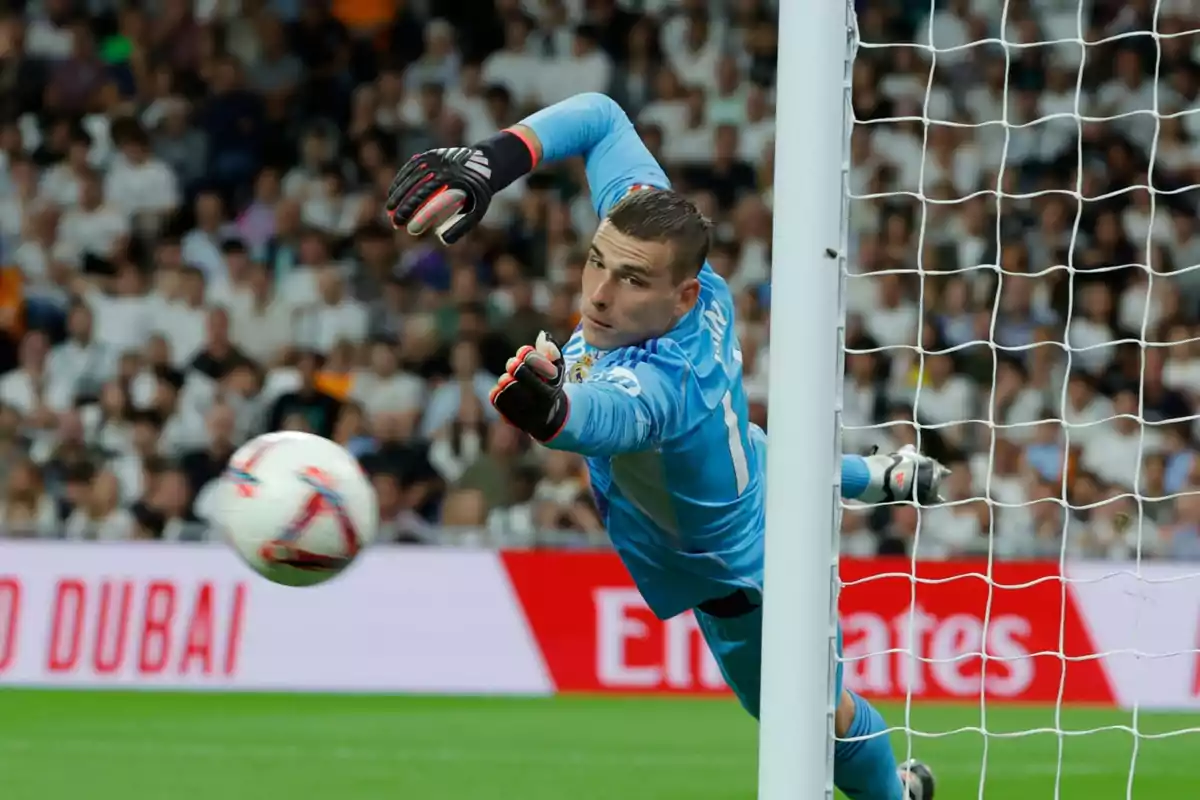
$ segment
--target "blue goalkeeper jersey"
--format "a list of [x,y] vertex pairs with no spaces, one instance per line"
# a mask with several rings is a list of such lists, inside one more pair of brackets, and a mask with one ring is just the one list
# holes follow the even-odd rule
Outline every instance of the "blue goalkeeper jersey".
[[[585,455],[598,508],[613,544],[654,614],[666,619],[704,602],[743,589],[760,599],[764,545],[765,435],[749,422],[742,380],[742,356],[734,327],[733,299],[725,281],[706,264],[699,273],[701,288],[696,306],[663,337],[607,352],[588,347],[578,329],[564,348],[571,412],[563,430],[548,446]],[[545,109],[522,122],[539,136],[545,161],[583,154],[594,206],[601,219],[625,194],[643,187],[669,188],[668,180],[622,110],[605,95],[584,94]]]

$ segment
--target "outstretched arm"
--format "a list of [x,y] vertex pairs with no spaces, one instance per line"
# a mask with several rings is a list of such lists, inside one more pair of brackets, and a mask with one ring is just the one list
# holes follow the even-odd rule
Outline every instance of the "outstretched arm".
[[441,148],[417,154],[403,166],[391,185],[386,207],[394,225],[417,235],[434,229],[447,245],[461,238],[484,218],[494,195],[534,169],[539,163],[583,155],[594,207],[601,218],[632,188],[642,185],[670,189],[666,175],[640,139],[631,121],[615,101],[599,93],[584,93],[537,112],[511,128],[503,130],[470,147]]
[[588,181],[597,214],[602,217],[634,186],[644,185],[670,189],[670,183],[662,169],[641,140],[634,126],[620,106],[605,94],[586,93],[574,96],[531,115],[513,129],[514,133],[524,139],[534,155],[535,162],[559,160],[580,155],[585,157]]
[[663,353],[627,348],[610,352],[585,384],[567,384],[564,358],[556,343],[544,332],[535,346],[524,346],[506,364],[506,370],[490,393],[490,402],[507,420],[550,448],[592,456],[602,456],[643,450],[673,435],[679,429],[686,402],[680,391],[687,369]]
[[547,447],[592,456],[604,456],[643,450],[668,437],[682,417],[684,400],[679,389],[679,381],[669,381],[664,366],[655,363],[656,357],[651,356],[649,361],[609,364],[585,383],[564,385],[563,389],[569,401],[569,414],[558,435],[545,443]]

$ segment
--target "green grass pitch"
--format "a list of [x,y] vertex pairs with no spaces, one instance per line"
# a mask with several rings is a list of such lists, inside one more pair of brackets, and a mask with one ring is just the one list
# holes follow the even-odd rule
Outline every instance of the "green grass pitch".
[[[731,700],[588,698],[517,699],[21,691],[0,690],[0,796],[7,800],[390,800],[642,800],[753,800],[755,793],[756,727]],[[1060,799],[1075,800],[1125,799],[1135,738],[1125,731],[1063,737]],[[991,800],[1053,799],[1060,737],[1050,732],[1020,737],[989,738],[983,796]],[[1200,733],[1142,740],[1137,749],[1133,797],[1152,798],[1200,795]],[[942,800],[978,797],[985,748],[982,734],[972,732],[913,740],[915,753],[935,766]],[[979,707],[919,704],[912,707],[911,726],[925,732],[980,726]],[[988,708],[986,728],[995,733],[1055,727],[1054,708],[999,706]],[[1060,721],[1066,731],[1132,724],[1130,712],[1066,708]],[[1141,714],[1137,726],[1145,734],[1200,727],[1199,715]],[[882,709],[892,725],[903,725],[903,706]],[[903,758],[906,738],[895,735],[896,750]]]

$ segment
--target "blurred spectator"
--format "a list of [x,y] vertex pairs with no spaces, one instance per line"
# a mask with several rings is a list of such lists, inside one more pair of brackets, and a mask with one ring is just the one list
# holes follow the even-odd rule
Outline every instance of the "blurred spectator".
[[357,344],[365,341],[368,331],[368,313],[365,306],[347,295],[340,267],[331,264],[321,267],[317,280],[318,300],[299,312],[295,321],[294,334],[297,343],[319,352],[327,353],[339,342],[345,341]]
[[[79,203],[63,213],[58,226],[58,240],[53,252],[67,262],[87,269],[86,259],[90,255],[94,260],[111,262],[126,244],[131,231],[131,216],[133,209],[115,205],[105,200],[101,176],[92,170],[80,174]],[[103,266],[95,265],[93,271],[103,270]]]
[[672,17],[663,28],[663,49],[672,68],[687,85],[705,86],[713,79],[724,47],[725,26],[723,20],[713,21],[702,3],[690,3],[688,9],[683,13]]
[[543,462],[544,474],[535,486],[532,499],[537,531],[576,530],[596,537],[603,534],[603,526],[595,512],[581,476],[582,460],[576,455],[559,451],[547,451]]
[[481,450],[469,457],[465,466],[455,480],[447,482],[452,486],[448,504],[459,506],[458,512],[462,515],[462,524],[483,525],[490,510],[513,505],[516,499],[513,480],[521,465],[523,444],[517,432],[505,423],[497,421],[477,428],[484,431]]
[[412,417],[414,422],[420,414],[425,392],[424,384],[417,376],[401,370],[394,346],[391,342],[382,340],[371,344],[368,368],[355,372],[351,394],[362,406],[368,417],[380,414],[400,414]]
[[232,337],[250,358],[265,366],[275,366],[280,356],[293,340],[293,323],[294,309],[278,296],[269,271],[261,262],[250,265],[242,286],[229,300],[232,331]]
[[479,350],[473,342],[461,341],[454,345],[451,352],[451,380],[445,382],[432,393],[422,418],[421,429],[422,435],[428,437],[452,421],[465,405],[479,404],[485,419],[494,419],[497,414],[488,401],[488,396],[496,379],[495,375],[482,371]]
[[0,504],[0,524],[8,534],[19,538],[55,536],[59,525],[54,502],[45,491],[41,472],[37,465],[28,459],[16,463],[9,471]]
[[[529,446],[495,418],[486,394],[512,352],[544,329],[565,340],[577,323],[578,285],[596,220],[577,164],[547,169],[498,195],[481,230],[450,250],[393,231],[380,212],[393,174],[416,151],[480,140],[531,110],[580,91],[607,91],[620,102],[674,180],[716,223],[710,261],[735,293],[747,393],[755,420],[767,423],[778,2],[495,2],[467,18],[456,4],[348,2],[232,6],[175,1],[90,16],[69,0],[46,0],[0,21],[0,269],[0,531],[7,535],[100,539],[204,539],[215,479],[238,444],[267,429],[310,430],[336,439],[359,457],[377,485],[385,540],[526,546],[596,544],[601,527],[578,459]],[[1106,2],[1085,9],[1090,46],[1082,76],[1077,47],[1036,47],[1058,23],[1050,5],[1013,4],[1009,38],[1023,45],[1008,57],[981,46],[999,13],[962,0],[935,7],[900,4],[863,11],[860,47],[853,74],[843,447],[852,452],[916,444],[956,468],[939,507],[846,509],[842,541],[846,553],[1076,557],[1200,558],[1195,407],[1200,400],[1200,246],[1196,115],[1182,114],[1200,98],[1195,57],[1181,33],[1200,29],[1200,18],[1183,2],[1160,13],[1157,59]]]
[[421,55],[406,68],[406,89],[413,90],[433,84],[450,89],[456,85],[461,62],[455,41],[456,33],[454,29],[447,21],[440,19],[433,19],[426,24],[424,34],[424,46]]
[[113,138],[121,157],[113,162],[108,169],[104,187],[105,202],[121,211],[144,230],[157,230],[164,218],[179,206],[178,176],[168,164],[154,155],[149,137],[141,127],[132,123],[123,127],[114,127]]
[[95,95],[105,86],[107,77],[104,64],[97,56],[95,42],[88,24],[81,20],[72,23],[65,33],[70,43],[67,57],[55,61],[48,78],[44,99],[46,110],[66,115],[78,115],[90,110]]
[[536,104],[538,100],[538,87],[544,65],[542,59],[535,53],[530,45],[531,26],[528,17],[521,15],[510,18],[504,28],[504,47],[490,55],[481,64],[481,74],[483,81],[490,85],[504,87],[523,106]]
[[327,437],[331,436],[341,405],[339,400],[318,388],[316,375],[326,360],[321,354],[311,351],[300,352],[296,362],[295,389],[283,392],[274,403],[269,413],[266,430],[293,430],[313,433]]
[[600,47],[598,30],[591,26],[581,25],[575,31],[569,52],[560,53],[550,58],[550,63],[541,68],[537,100],[544,106],[560,101],[575,94],[588,91],[599,92],[606,91],[612,82],[614,69],[610,57]]
[[225,228],[223,203],[219,194],[213,191],[203,191],[195,198],[193,211],[195,226],[182,238],[180,256],[184,264],[201,269],[208,280],[221,280],[225,278],[224,254],[222,250],[223,238],[227,232]]
[[132,538],[134,527],[134,520],[131,513],[120,506],[119,482],[112,472],[103,471],[91,479],[89,489],[64,524],[64,534],[67,539],[109,541],[126,540]]

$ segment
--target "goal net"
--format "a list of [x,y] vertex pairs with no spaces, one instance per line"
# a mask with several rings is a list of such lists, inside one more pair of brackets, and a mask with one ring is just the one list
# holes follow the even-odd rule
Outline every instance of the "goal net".
[[[843,509],[840,608],[846,635],[845,667],[848,687],[897,702],[886,715],[903,752],[932,764],[945,797],[1009,798],[1175,796],[1200,787],[1200,465],[1196,451],[1200,379],[1200,3],[1190,0],[926,0],[867,4],[859,10],[850,152],[843,449],[849,452],[913,444],[952,467],[943,505]],[[857,563],[853,556],[895,554],[895,570]]]

